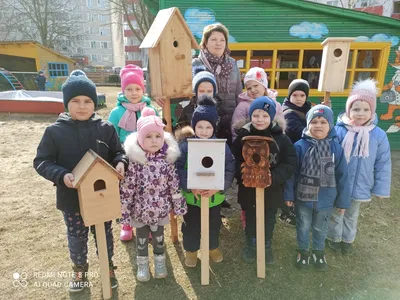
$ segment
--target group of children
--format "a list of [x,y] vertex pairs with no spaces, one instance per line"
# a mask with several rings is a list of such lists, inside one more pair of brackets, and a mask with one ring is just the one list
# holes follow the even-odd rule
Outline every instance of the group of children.
[[[153,246],[155,279],[168,276],[165,264],[164,226],[169,223],[170,213],[183,216],[182,230],[186,267],[196,267],[201,234],[200,201],[201,196],[209,198],[210,227],[210,258],[217,263],[224,259],[219,244],[221,222],[220,209],[235,176],[238,184],[238,200],[241,206],[246,243],[242,258],[248,263],[256,260],[256,224],[255,189],[244,186],[241,177],[241,165],[244,161],[242,138],[248,136],[262,136],[271,138],[269,159],[272,184],[265,189],[265,243],[267,264],[274,263],[272,240],[277,211],[284,206],[295,209],[298,247],[296,266],[300,269],[308,268],[311,256],[316,270],[326,270],[325,243],[333,250],[350,255],[357,228],[357,219],[361,202],[371,200],[372,194],[382,198],[390,196],[391,164],[389,143],[384,131],[377,127],[376,109],[376,84],[372,79],[356,84],[346,103],[346,109],[334,127],[333,111],[326,105],[313,106],[308,102],[309,84],[301,79],[294,80],[289,87],[289,94],[281,106],[276,100],[276,91],[268,89],[267,76],[262,68],[251,68],[244,79],[247,92],[242,93],[232,121],[232,132],[234,139],[231,147],[225,145],[225,190],[191,190],[187,188],[188,145],[187,138],[216,139],[219,117],[217,110],[216,82],[212,73],[198,69],[193,79],[194,96],[180,118],[180,125],[173,135],[164,131],[164,124],[145,95],[143,72],[138,66],[128,65],[120,71],[122,91],[118,96],[117,106],[111,111],[108,122],[101,120],[94,112],[97,105],[96,87],[81,70],[73,71],[62,87],[64,104],[69,112],[61,114],[56,122],[47,128],[38,147],[34,163],[36,171],[57,186],[57,208],[62,211],[67,229],[68,244],[74,272],[70,287],[71,292],[82,291],[86,280],[88,228],[84,224],[80,211],[77,191],[72,188],[73,176],[71,172],[87,151],[93,149],[125,176],[120,185],[122,223],[121,240],[127,241],[132,239],[134,227],[136,231],[137,280],[143,282],[150,280],[148,246],[150,239]],[[114,271],[112,221],[105,223],[112,289],[118,286]],[[312,252],[309,256],[309,234],[312,230]]]

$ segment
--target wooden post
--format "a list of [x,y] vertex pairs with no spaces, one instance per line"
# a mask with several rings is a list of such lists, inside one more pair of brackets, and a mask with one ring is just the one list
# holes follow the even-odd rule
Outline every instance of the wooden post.
[[109,270],[108,251],[106,243],[105,228],[104,223],[100,223],[95,225],[97,245],[100,267],[101,280],[102,284],[103,298],[106,299],[111,299],[112,293],[109,274]]
[[201,285],[209,285],[209,198],[203,197],[202,195],[201,200]]
[[257,254],[257,278],[265,278],[265,228],[264,205],[264,188],[256,188],[256,232]]
[[330,101],[330,92],[326,91],[324,95],[324,99],[323,104],[327,106],[331,106],[329,105]]

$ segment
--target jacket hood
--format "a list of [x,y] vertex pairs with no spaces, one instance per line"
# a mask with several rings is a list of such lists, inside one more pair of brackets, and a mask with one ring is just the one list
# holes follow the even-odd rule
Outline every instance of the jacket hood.
[[[122,106],[122,103],[129,103],[129,100],[125,97],[123,93],[122,92],[118,94],[117,101],[117,106]],[[145,102],[148,107],[151,103],[151,102],[150,98],[144,95],[143,94],[141,101],[141,102]]]
[[135,133],[130,134],[125,141],[124,146],[127,155],[130,161],[136,162],[142,165],[145,165],[149,161],[151,157],[165,158],[167,162],[171,163],[175,163],[179,156],[180,156],[180,152],[178,144],[170,133],[164,131],[164,144],[158,153],[154,154],[148,154],[142,149],[138,143],[138,136],[137,132],[133,132]]
[[[349,118],[345,112],[343,112],[338,115],[336,126],[345,126],[348,124],[345,124],[344,119]],[[375,112],[372,123],[373,125],[377,126],[378,122],[378,117],[376,113]]]
[[175,137],[178,143],[180,143],[184,141],[188,138],[190,138],[195,137],[195,133],[192,127],[190,126],[185,126],[185,127],[177,129],[175,132]]
[[248,96],[247,92],[242,92],[238,97],[239,103],[242,102],[248,102],[249,104],[253,102],[255,99],[252,98]]
[[83,123],[88,122],[86,123],[98,122],[102,120],[96,113],[93,113],[89,119],[84,121],[80,121],[72,119],[71,115],[69,113],[65,112],[59,115],[56,121],[56,122],[67,123]]
[[272,122],[269,127],[265,130],[260,131],[256,129],[252,126],[251,122],[249,122],[240,128],[252,133],[257,132],[263,132],[268,131],[272,134],[279,134],[283,133],[283,131],[281,127],[276,122]]
[[306,101],[302,107],[299,107],[292,103],[290,101],[288,98],[285,98],[283,103],[282,105],[283,111],[290,109],[295,110],[301,112],[305,114],[311,109],[311,102],[307,101]]

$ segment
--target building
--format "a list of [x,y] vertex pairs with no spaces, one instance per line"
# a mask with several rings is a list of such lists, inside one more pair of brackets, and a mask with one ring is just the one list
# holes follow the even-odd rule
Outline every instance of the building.
[[[353,37],[357,40],[351,44],[349,61],[346,71],[346,80],[343,93],[331,93],[332,106],[336,115],[344,110],[345,102],[353,84],[357,80],[372,77],[378,80],[382,94],[378,96],[377,111],[380,127],[387,131],[391,145],[396,149],[400,149],[400,117],[395,116],[400,107],[400,88],[397,84],[400,80],[400,20],[389,18],[367,13],[298,0],[268,0],[252,1],[242,0],[193,2],[189,0],[159,0],[159,9],[178,6],[194,36],[200,41],[204,26],[218,21],[229,28],[229,45],[232,57],[234,57],[243,76],[251,67],[258,66],[264,68],[269,77],[269,86],[279,92],[278,101],[282,102],[287,95],[287,89],[291,81],[296,78],[303,78],[311,84],[310,101],[314,103],[321,103],[324,93],[317,90],[322,56],[322,41],[329,37]],[[173,106],[171,116],[175,117],[175,109]],[[240,8],[240,18],[238,18],[238,8]],[[253,16],[257,11],[257,17]]]
[[353,8],[353,9],[382,16],[391,17],[396,19],[400,19],[400,0],[340,0],[307,0],[313,2],[334,6],[348,8]]

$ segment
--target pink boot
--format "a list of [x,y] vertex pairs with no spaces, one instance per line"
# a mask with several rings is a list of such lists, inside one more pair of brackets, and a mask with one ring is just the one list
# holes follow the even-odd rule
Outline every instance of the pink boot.
[[121,231],[120,236],[120,240],[123,241],[131,241],[133,236],[133,231],[131,226],[129,225],[123,225]]
[[244,230],[246,226],[246,217],[245,212],[243,209],[241,212],[241,216],[242,226]]

